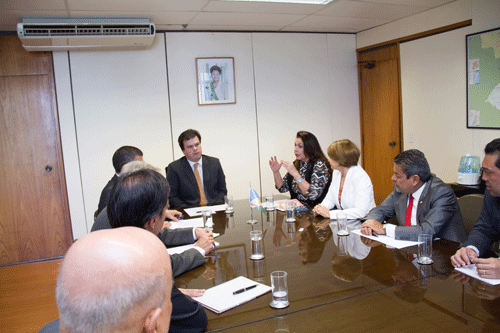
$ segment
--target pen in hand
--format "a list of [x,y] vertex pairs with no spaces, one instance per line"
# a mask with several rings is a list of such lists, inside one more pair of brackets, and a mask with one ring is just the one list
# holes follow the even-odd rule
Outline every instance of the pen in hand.
[[233,292],[233,295],[236,295],[242,293],[246,291],[254,288],[258,286],[257,285],[253,285],[251,286],[237,290]]

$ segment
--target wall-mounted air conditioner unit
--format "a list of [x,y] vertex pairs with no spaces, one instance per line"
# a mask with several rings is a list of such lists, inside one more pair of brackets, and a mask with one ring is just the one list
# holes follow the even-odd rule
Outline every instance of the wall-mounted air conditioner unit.
[[155,36],[155,25],[147,19],[125,18],[126,19],[98,18],[24,18],[22,23],[18,23],[17,28],[18,35],[25,49],[29,51],[56,51],[79,50],[106,50],[129,49],[143,49],[151,46]]

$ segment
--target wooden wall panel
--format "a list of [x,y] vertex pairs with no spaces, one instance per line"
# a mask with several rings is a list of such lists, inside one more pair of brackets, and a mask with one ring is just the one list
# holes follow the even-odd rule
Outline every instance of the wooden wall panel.
[[19,75],[46,74],[52,74],[52,52],[27,52],[22,46],[21,42],[17,36],[0,36],[0,76]]

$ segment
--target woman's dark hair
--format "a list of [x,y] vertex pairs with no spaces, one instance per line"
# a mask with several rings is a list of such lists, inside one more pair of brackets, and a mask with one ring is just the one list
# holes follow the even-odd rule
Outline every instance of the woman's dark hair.
[[[311,167],[318,161],[323,161],[327,166],[329,171],[330,177],[332,173],[331,167],[327,158],[323,152],[319,143],[316,137],[312,133],[305,131],[298,131],[296,137],[296,138],[300,138],[304,145],[304,153],[309,159],[309,167]],[[300,168],[300,162],[295,159],[294,164],[298,171]]]

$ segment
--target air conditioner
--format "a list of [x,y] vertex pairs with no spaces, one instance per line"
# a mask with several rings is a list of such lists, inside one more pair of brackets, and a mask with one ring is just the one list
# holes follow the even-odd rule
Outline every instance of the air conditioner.
[[17,32],[24,48],[28,51],[56,51],[79,50],[109,50],[132,49],[143,49],[151,46],[155,36],[155,25],[147,19],[127,18],[123,19],[109,18],[24,18],[22,23],[18,23],[17,28]]

